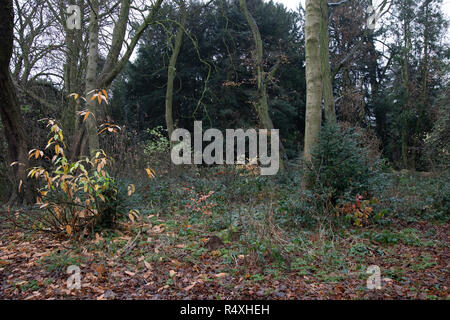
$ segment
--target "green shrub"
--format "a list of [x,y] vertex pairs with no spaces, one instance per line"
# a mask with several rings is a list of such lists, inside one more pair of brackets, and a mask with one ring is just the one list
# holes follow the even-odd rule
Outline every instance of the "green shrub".
[[428,188],[420,188],[421,192],[429,191],[427,196],[425,193],[426,200],[429,204],[428,210],[428,214],[430,218],[439,220],[448,221],[450,217],[450,170],[447,170],[427,181]]
[[419,220],[440,221],[448,221],[450,217],[450,171],[448,170],[429,176],[425,177],[418,173],[409,172],[397,173],[392,174],[392,188],[387,189],[383,192],[380,192],[380,201],[377,210],[382,210],[390,213],[388,219],[395,218],[399,218],[408,222],[414,222]]
[[50,164],[47,168],[40,166],[29,169],[28,177],[37,179],[41,184],[39,191],[38,203],[41,214],[31,220],[33,228],[58,234],[62,233],[70,236],[78,232],[97,227],[113,227],[117,216],[119,203],[117,182],[107,171],[110,160],[104,152],[99,150],[91,159],[87,158],[74,162],[67,158],[65,154],[65,145],[63,132],[54,120],[49,120],[50,138],[44,150],[34,149],[29,152],[30,158],[49,160]]
[[147,129],[145,134],[149,135],[149,139],[144,142],[143,147],[143,152],[146,159],[152,163],[152,167],[160,169],[167,166],[168,159],[170,154],[170,141],[167,137],[167,130],[162,127],[163,126],[159,126],[152,129]]
[[369,196],[375,193],[377,188],[385,183],[384,177],[381,173],[380,169],[382,162],[377,159],[369,159],[367,149],[359,144],[359,133],[352,128],[346,129],[342,129],[338,124],[327,124],[322,127],[319,143],[313,149],[311,155],[311,167],[307,170],[305,178],[311,182],[311,190],[319,194],[326,194],[330,200],[334,203],[339,199],[350,201],[354,200],[357,195]]
[[116,214],[118,219],[128,216],[129,212],[131,208],[139,209],[140,210],[145,208],[145,204],[143,198],[141,194],[142,190],[142,185],[136,185],[132,184],[130,180],[126,179],[118,179],[116,185],[117,185],[116,206]]
[[85,259],[80,258],[66,250],[58,250],[53,252],[49,255],[42,258],[38,261],[38,264],[43,266],[49,272],[65,273],[67,268],[72,265],[79,265]]
[[450,161],[450,106],[448,95],[439,100],[439,112],[438,114],[432,130],[425,138],[425,155],[432,166],[446,170]]
[[322,194],[316,194],[310,191],[301,191],[300,187],[296,190],[285,192],[283,197],[279,199],[276,208],[277,216],[277,220],[281,223],[288,225],[292,223],[295,227],[302,227],[311,228],[317,224],[317,217],[326,215],[327,207],[327,197]]

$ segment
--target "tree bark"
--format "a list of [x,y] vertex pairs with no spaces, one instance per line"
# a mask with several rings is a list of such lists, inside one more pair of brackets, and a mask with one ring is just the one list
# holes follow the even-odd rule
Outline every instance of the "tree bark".
[[174,130],[173,115],[173,91],[174,81],[176,74],[176,65],[178,57],[181,47],[183,39],[184,32],[184,28],[186,23],[186,11],[185,2],[181,0],[180,9],[180,24],[177,28],[174,45],[172,47],[172,53],[169,64],[168,69],[168,76],[166,92],[165,105],[165,114],[167,129],[169,137],[169,141]]
[[[243,13],[251,30],[254,42],[255,42],[255,54],[257,77],[257,86],[258,100],[255,107],[261,127],[268,130],[275,129],[269,113],[267,90],[268,81],[270,81],[270,77],[274,75],[279,65],[279,62],[274,66],[270,72],[265,73],[263,69],[263,44],[259,29],[253,17],[247,7],[246,0],[240,0],[240,6]],[[280,153],[279,160],[280,170],[284,170],[284,165],[283,156],[285,152],[282,144],[280,140]]]
[[415,145],[415,149],[413,153],[415,161],[417,155],[419,155],[420,146],[421,142],[421,136],[424,130],[423,126],[424,116],[425,110],[427,110],[429,105],[428,82],[428,71],[429,49],[429,7],[431,0],[425,0],[424,7],[424,32],[423,36],[424,40],[424,49],[422,65],[422,77],[421,100],[418,104],[418,115],[416,123],[414,145]]
[[[306,18],[305,25],[306,47],[306,85],[307,89],[306,96],[306,114],[304,150],[305,171],[310,167],[312,147],[318,142],[319,138],[321,123],[321,107],[322,89],[321,72],[320,49],[320,43],[321,13],[320,2],[316,0],[306,0]],[[307,189],[311,182],[304,179],[302,186]]]
[[320,0],[321,12],[322,20],[321,18],[320,37],[320,48],[321,70],[322,75],[323,95],[324,104],[325,118],[327,122],[336,123],[335,99],[334,99],[332,83],[330,62],[329,49],[329,33],[328,29],[329,25],[329,19],[328,0]]
[[402,160],[403,165],[404,169],[408,169],[409,166],[408,163],[408,116],[407,114],[410,107],[409,68],[409,38],[410,34],[409,18],[405,17],[403,29],[404,29],[404,45],[403,52],[404,50],[402,76],[404,95],[402,110],[401,146]]
[[[19,164],[13,166],[14,176],[17,184],[13,193],[18,195],[20,201],[32,202],[32,192],[28,186],[25,168],[28,162],[27,155],[27,141],[25,133],[23,120],[9,68],[9,65],[12,54],[13,46],[13,23],[14,13],[12,0],[0,1],[0,42],[2,45],[0,49],[0,113],[4,129],[4,134],[8,144],[9,154],[11,162],[18,162]],[[19,189],[19,184],[23,186]]]
[[121,0],[121,7],[118,19],[114,26],[111,47],[101,72],[98,75],[98,58],[99,24],[99,0],[91,0],[90,4],[89,45],[88,60],[86,74],[86,98],[88,102],[88,108],[92,113],[86,120],[85,124],[82,129],[83,131],[78,137],[85,140],[76,142],[77,150],[84,150],[81,146],[87,145],[92,156],[100,146],[99,138],[97,132],[97,120],[101,121],[106,119],[106,110],[105,103],[98,104],[97,99],[91,100],[94,90],[106,89],[120,72],[128,61],[143,33],[154,19],[160,7],[163,0],[157,0],[143,22],[137,29],[126,51],[119,61],[120,53],[125,39],[126,29],[129,20],[130,0]]
[[[69,30],[63,20],[62,24],[66,33],[66,43],[67,47],[66,54],[66,59],[64,69],[64,87],[66,96],[73,93],[81,94],[82,88],[82,80],[81,75],[86,66],[81,64],[81,56],[85,55],[83,46],[82,45],[82,32],[79,30]],[[79,120],[76,114],[80,111],[80,100],[75,101],[73,98],[69,98],[65,107],[62,113],[62,125],[65,131],[65,135],[69,137],[70,141],[75,141],[74,145],[70,144],[68,146],[68,151],[72,154],[76,153],[72,148],[77,146],[75,138],[79,128]],[[85,7],[84,1],[78,0],[77,3],[81,8],[81,21],[83,21],[84,5]],[[60,12],[64,12],[65,7],[61,7]],[[61,3],[61,6],[65,5]]]
[[89,30],[89,44],[88,61],[86,75],[86,97],[88,104],[88,108],[91,113],[87,118],[85,128],[87,135],[85,136],[88,140],[89,151],[91,156],[99,149],[99,138],[97,132],[96,116],[98,116],[97,103],[97,99],[91,99],[96,92],[94,92],[98,87],[97,79],[98,59],[99,21],[98,20],[99,8],[99,4],[98,0],[90,0],[91,6]]

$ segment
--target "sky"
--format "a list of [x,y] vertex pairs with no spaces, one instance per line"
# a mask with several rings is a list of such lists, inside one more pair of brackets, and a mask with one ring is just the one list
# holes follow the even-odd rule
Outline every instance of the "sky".
[[[303,8],[305,8],[305,0],[273,0],[274,2],[278,2],[284,4],[288,9],[297,10],[298,6],[301,1]],[[443,0],[443,5],[442,3],[443,8],[443,12],[447,19],[450,20],[450,0]],[[381,4],[383,0],[373,0],[374,6],[376,7],[380,4]],[[449,35],[445,35],[447,36],[444,36],[445,42],[449,41],[450,37]],[[269,0],[264,0],[267,1]]]
[[[304,8],[304,6],[305,0],[274,0],[275,2],[279,2],[284,4],[287,8],[295,10],[297,9],[299,2],[301,2]],[[447,17],[448,18],[450,18],[450,0],[444,0],[443,3],[443,10]],[[381,2],[375,0],[374,3]]]

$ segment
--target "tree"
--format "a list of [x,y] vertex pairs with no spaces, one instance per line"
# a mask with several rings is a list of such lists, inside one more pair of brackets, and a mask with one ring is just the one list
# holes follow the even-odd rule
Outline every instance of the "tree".
[[334,99],[332,82],[331,73],[330,61],[329,46],[329,19],[328,0],[320,0],[321,15],[320,38],[320,49],[321,69],[322,79],[323,95],[325,115],[326,121],[334,123],[336,122],[335,100]]
[[52,112],[54,115],[59,114],[59,105],[54,103],[54,101],[45,97],[45,89],[41,84],[44,82],[53,82],[57,88],[63,84],[63,78],[61,73],[63,61],[60,57],[63,56],[64,40],[61,36],[61,25],[57,18],[51,14],[50,5],[44,0],[34,0],[26,1],[14,0],[14,38],[13,53],[11,61],[11,69],[13,81],[18,93],[23,95]]
[[17,163],[13,167],[15,179],[19,187],[17,191],[20,200],[24,200],[31,201],[32,195],[28,187],[25,170],[27,161],[27,142],[24,130],[23,120],[18,103],[16,94],[9,68],[9,65],[13,49],[13,25],[14,17],[13,4],[12,0],[0,2],[0,43],[2,43],[0,50],[0,113],[4,129],[4,134],[7,140],[11,161]]
[[[255,46],[255,62],[256,68],[257,90],[258,101],[256,102],[255,107],[261,127],[268,130],[275,129],[271,118],[269,114],[269,108],[267,92],[267,87],[269,82],[276,72],[282,62],[282,58],[279,59],[269,72],[264,72],[263,49],[263,43],[259,29],[253,17],[247,7],[246,0],[240,0],[240,6],[243,13],[251,30]],[[284,169],[283,158],[284,150],[280,142],[280,169]]]
[[[191,2],[187,8],[187,17],[184,34],[186,38],[177,59],[176,71],[173,84],[172,115],[175,126],[191,129],[194,120],[204,120],[204,125],[220,129],[262,126],[255,108],[260,98],[257,88],[257,75],[254,51],[255,42],[247,21],[241,10],[239,1],[213,1],[207,8],[201,2]],[[297,158],[300,146],[299,140],[303,137],[305,95],[303,19],[299,13],[286,10],[280,3],[258,1],[247,1],[248,9],[257,24],[263,44],[263,73],[266,78],[266,91],[269,114],[275,128],[280,128],[280,136],[289,158]],[[174,39],[180,18],[178,8],[175,4],[167,3],[161,9],[158,24],[147,30],[142,39],[136,60],[129,64],[123,74],[113,86],[112,112],[115,116],[115,120],[125,123],[130,130],[138,130],[140,139],[147,139],[148,135],[138,128],[150,128],[167,125],[165,117],[165,98],[167,93],[168,67],[173,52],[170,45]],[[269,79],[264,71],[269,71],[278,63],[277,72]],[[279,63],[281,56],[285,63]]]
[[[63,59],[63,72],[62,70],[64,88],[63,92],[66,100],[61,112],[61,122],[66,136],[72,141],[79,127],[79,122],[76,115],[81,111],[80,101],[66,98],[72,93],[82,93],[84,82],[83,76],[86,72],[86,64],[88,48],[84,43],[84,37],[87,33],[85,26],[88,13],[89,4],[82,0],[78,0],[74,3],[79,6],[80,12],[81,30],[75,29],[71,30],[67,24],[65,12],[70,2],[66,1],[50,0],[46,0],[48,4],[47,7],[51,12],[59,27],[58,34],[64,34],[63,40],[65,45],[61,53]],[[71,150],[72,145],[68,145],[68,150],[74,154],[80,154],[79,150]]]
[[166,124],[169,137],[170,138],[174,130],[173,117],[173,109],[172,111],[173,103],[173,91],[174,81],[176,74],[176,65],[179,53],[182,45],[186,22],[187,18],[186,7],[184,0],[180,0],[180,7],[179,11],[180,21],[176,30],[175,40],[174,45],[170,44],[172,51],[168,68],[168,76],[165,103],[165,110]]
[[401,15],[403,23],[403,53],[402,76],[403,101],[402,106],[401,121],[402,125],[401,130],[401,148],[403,168],[407,169],[409,167],[408,158],[408,119],[411,108],[412,98],[411,100],[410,88],[411,84],[410,82],[409,61],[411,42],[411,22],[413,14],[412,2],[409,0],[404,2],[401,11],[402,15]]
[[[305,168],[307,171],[311,158],[311,152],[314,145],[318,142],[321,125],[321,113],[322,83],[321,72],[320,49],[320,33],[322,16],[321,11],[320,2],[315,0],[306,0],[306,20],[305,25],[306,47],[306,87],[307,91],[306,102],[306,108],[305,131],[304,154]],[[307,188],[310,183],[304,179],[303,186]]]
[[391,65],[386,74],[385,83],[381,83],[380,91],[387,97],[384,110],[386,118],[387,137],[383,141],[385,152],[397,167],[418,170],[426,170],[428,165],[426,155],[423,151],[425,146],[424,141],[431,130],[438,113],[438,98],[448,89],[445,85],[445,71],[448,65],[448,49],[443,39],[449,24],[443,17],[441,12],[442,0],[437,0],[407,1],[394,1],[394,13],[389,20],[390,25],[387,26],[392,36],[383,40],[392,48],[394,53]]
[[45,0],[36,0],[26,1],[14,0],[15,13],[14,30],[14,43],[15,47],[13,53],[14,70],[12,71],[14,80],[22,87],[25,88],[39,77],[53,77],[61,79],[61,75],[55,72],[55,68],[58,64],[57,58],[52,58],[59,55],[56,53],[64,47],[63,38],[58,35],[58,21],[51,13]]
[[120,59],[120,55],[124,42],[130,14],[130,0],[122,0],[120,3],[120,9],[117,20],[114,25],[111,43],[105,62],[99,74],[97,73],[99,68],[99,40],[100,32],[99,21],[102,16],[100,12],[100,4],[98,0],[90,0],[89,45],[88,58],[86,72],[86,88],[85,93],[88,104],[88,109],[91,116],[88,116],[82,131],[77,140],[78,147],[77,150],[82,151],[82,145],[87,145],[91,156],[98,150],[100,145],[97,130],[97,119],[101,121],[106,120],[106,111],[104,105],[101,105],[102,100],[92,99],[99,90],[103,90],[109,87],[112,82],[127,63],[145,29],[152,23],[160,7],[163,0],[156,0],[144,20],[137,28],[125,52]]

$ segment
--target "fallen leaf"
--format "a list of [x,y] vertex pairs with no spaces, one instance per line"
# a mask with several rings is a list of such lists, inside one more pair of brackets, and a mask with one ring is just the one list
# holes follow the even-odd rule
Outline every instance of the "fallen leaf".
[[169,288],[169,285],[166,285],[162,287],[157,290],[157,292],[159,292],[165,289]]
[[145,261],[143,261],[146,268],[150,270],[152,269],[152,268],[151,264],[144,260]]
[[215,277],[218,278],[222,278],[228,276],[228,273],[218,273],[220,274],[216,274]]
[[185,291],[189,291],[195,286],[197,282],[195,280],[193,283],[185,288],[184,289]]
[[105,270],[102,264],[100,264],[96,266],[95,268],[96,272],[97,270],[98,278],[103,279],[103,274]]
[[164,232],[165,228],[164,225],[157,225],[153,227],[152,230],[155,233],[160,233]]

